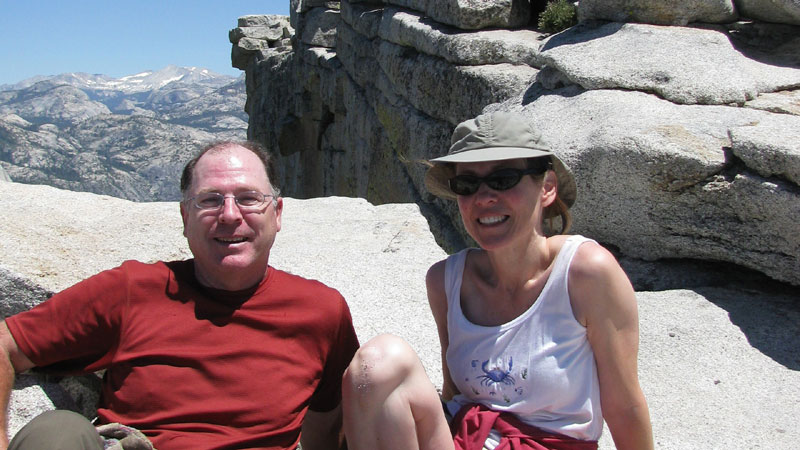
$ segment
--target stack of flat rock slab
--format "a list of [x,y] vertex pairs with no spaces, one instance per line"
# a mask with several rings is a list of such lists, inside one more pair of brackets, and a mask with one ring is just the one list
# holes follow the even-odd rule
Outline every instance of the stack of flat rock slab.
[[[579,25],[552,36],[538,32],[531,12],[536,2],[505,0],[483,2],[406,0],[328,2],[295,0],[286,30],[294,30],[289,46],[252,51],[236,65],[247,70],[249,133],[280,155],[280,182],[291,196],[306,198],[329,195],[359,196],[374,203],[417,202],[442,246],[450,252],[470,243],[453,204],[435,199],[424,189],[424,160],[446,153],[453,126],[486,111],[517,110],[542,130],[544,138],[558,150],[575,172],[579,191],[573,231],[595,238],[630,260],[653,261],[683,260],[727,264],[761,273],[775,280],[800,286],[800,142],[800,5],[796,1],[746,0],[647,1],[584,0],[578,3]],[[256,21],[244,16],[239,25]]]

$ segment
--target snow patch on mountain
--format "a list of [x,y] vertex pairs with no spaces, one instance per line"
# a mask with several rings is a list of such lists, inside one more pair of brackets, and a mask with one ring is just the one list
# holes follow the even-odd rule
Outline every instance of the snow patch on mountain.
[[118,78],[99,74],[73,73],[34,77],[15,84],[0,87],[0,169],[15,182],[49,185],[66,189],[94,192],[138,201],[173,200],[180,198],[177,183],[183,165],[197,149],[214,140],[246,140],[248,119],[244,109],[246,94],[244,78],[221,75],[203,68],[168,66],[158,71],[146,71]]

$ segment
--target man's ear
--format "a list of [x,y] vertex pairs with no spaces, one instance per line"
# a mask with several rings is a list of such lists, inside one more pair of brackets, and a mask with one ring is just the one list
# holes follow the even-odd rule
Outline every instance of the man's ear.
[[557,196],[557,190],[558,182],[556,173],[552,170],[548,170],[545,174],[542,183],[542,206],[547,207],[554,203]]
[[275,207],[276,219],[276,231],[280,231],[281,229],[281,225],[283,205],[283,199],[282,197],[278,197],[276,201]]
[[184,237],[187,237],[186,225],[187,223],[187,213],[188,213],[184,205],[183,201],[181,201],[180,203],[179,201],[180,212],[182,220],[183,226],[183,233]]

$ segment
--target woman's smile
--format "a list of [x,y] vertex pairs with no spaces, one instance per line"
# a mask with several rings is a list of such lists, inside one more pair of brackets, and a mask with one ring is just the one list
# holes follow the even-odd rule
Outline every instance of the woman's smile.
[[502,215],[504,216],[494,216],[482,217],[478,219],[478,222],[483,225],[494,225],[499,223],[504,222],[510,217],[506,215]]

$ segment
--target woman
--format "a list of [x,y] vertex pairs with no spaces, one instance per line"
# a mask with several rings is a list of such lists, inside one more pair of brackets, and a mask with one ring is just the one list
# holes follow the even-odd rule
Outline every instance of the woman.
[[498,111],[465,122],[456,127],[448,155],[433,160],[425,181],[432,194],[456,200],[465,228],[481,248],[466,249],[430,267],[426,279],[430,306],[438,328],[443,364],[444,385],[440,398],[413,350],[401,339],[387,335],[376,336],[359,350],[344,377],[344,423],[349,449],[481,449],[504,448],[563,449],[595,449],[606,420],[618,449],[653,449],[652,434],[647,404],[637,378],[638,320],[636,300],[630,282],[612,255],[595,242],[580,236],[548,235],[550,226],[560,221],[562,234],[570,227],[569,209],[576,197],[575,182],[568,168],[542,141],[539,133],[517,115]]

